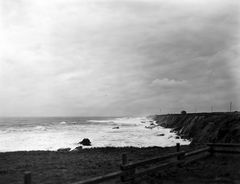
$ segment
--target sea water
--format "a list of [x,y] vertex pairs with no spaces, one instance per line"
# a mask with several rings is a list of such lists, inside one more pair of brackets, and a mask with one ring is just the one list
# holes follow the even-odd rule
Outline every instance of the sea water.
[[89,138],[92,143],[92,147],[105,147],[109,146],[114,147],[118,147],[131,146],[138,147],[161,146],[159,147],[173,146],[178,142],[183,145],[190,144],[189,140],[178,139],[176,134],[169,129],[158,126],[156,124],[151,118],[143,117],[137,117],[133,118],[127,117],[118,118],[106,117],[33,117],[12,118],[0,118],[0,152],[14,151],[47,150],[56,150],[60,148],[69,148],[73,149],[81,144],[78,143],[84,138]]

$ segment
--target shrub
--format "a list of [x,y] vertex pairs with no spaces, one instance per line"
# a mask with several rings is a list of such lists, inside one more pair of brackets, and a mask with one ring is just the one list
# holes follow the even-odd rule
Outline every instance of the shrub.
[[188,113],[184,110],[182,110],[181,113],[182,115],[186,115]]

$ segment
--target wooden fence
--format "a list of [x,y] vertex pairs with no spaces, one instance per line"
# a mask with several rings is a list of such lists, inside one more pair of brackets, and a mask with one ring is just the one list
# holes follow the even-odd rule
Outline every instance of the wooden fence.
[[[176,152],[165,155],[141,161],[129,163],[127,159],[127,155],[125,154],[122,155],[122,163],[120,166],[120,171],[118,171],[86,180],[73,183],[71,184],[96,184],[116,178],[120,176],[121,183],[129,184],[134,182],[137,178],[158,171],[164,170],[170,167],[181,166],[212,155],[217,153],[226,154],[240,154],[240,144],[211,143],[207,144],[208,145],[203,148],[187,152],[180,150],[180,145],[181,144],[177,143],[176,148]],[[24,179],[24,184],[31,184],[31,172],[25,172]]]

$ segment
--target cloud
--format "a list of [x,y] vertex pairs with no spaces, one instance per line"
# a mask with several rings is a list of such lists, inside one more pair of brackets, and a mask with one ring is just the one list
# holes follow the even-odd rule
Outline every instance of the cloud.
[[171,88],[185,86],[187,85],[187,82],[184,80],[180,81],[172,79],[165,78],[163,79],[156,79],[152,81],[151,86],[155,87],[156,85],[156,87],[169,88],[169,87]]
[[229,100],[234,101],[235,109],[239,108],[238,92],[240,88],[239,77],[239,5],[238,1],[208,1],[186,0],[182,1],[144,0],[52,0],[44,1],[16,0],[1,2],[0,45],[0,103],[5,104],[5,108],[0,110],[0,115],[138,115],[159,112],[159,106],[167,108],[163,112],[174,112],[185,107],[191,110],[197,108],[204,111],[209,109],[209,103],[217,104],[216,110],[224,110]]

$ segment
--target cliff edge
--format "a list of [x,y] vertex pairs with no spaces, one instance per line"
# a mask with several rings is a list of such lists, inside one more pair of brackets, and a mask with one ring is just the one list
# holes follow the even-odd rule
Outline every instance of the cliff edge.
[[240,113],[236,112],[228,113],[220,112],[218,113],[200,113],[178,114],[156,115],[155,114],[154,119],[158,125],[168,128],[172,128],[181,138],[192,140],[191,144],[206,143],[210,142],[233,143],[240,143]]

